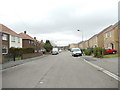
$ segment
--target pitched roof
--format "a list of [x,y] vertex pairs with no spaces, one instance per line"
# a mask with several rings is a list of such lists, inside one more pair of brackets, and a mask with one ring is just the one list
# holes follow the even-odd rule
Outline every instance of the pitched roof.
[[16,36],[19,36],[20,37],[17,33],[13,31],[4,25],[2,24],[0,24],[2,32],[5,33]]
[[89,39],[87,40],[89,40],[97,36],[99,34],[96,34]]
[[106,28],[102,31],[99,33],[97,34],[99,35],[104,32],[108,30],[109,29],[111,29],[113,25],[110,25],[110,26]]
[[104,32],[106,32],[113,30],[116,26],[117,28],[120,22],[119,20],[118,22],[113,25],[111,25],[113,26],[109,28]]
[[35,40],[35,39],[30,36],[29,35],[24,33],[20,33],[19,35],[24,39]]

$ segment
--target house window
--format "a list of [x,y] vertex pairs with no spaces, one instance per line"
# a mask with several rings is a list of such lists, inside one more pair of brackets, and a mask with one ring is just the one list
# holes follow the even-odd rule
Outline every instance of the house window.
[[106,32],[105,37],[108,38],[108,33],[107,34]]
[[29,44],[31,44],[31,41],[29,39]]
[[8,50],[7,51],[7,47],[2,47],[2,54],[7,54]]
[[2,40],[8,40],[8,36],[5,34],[2,35]]
[[20,38],[18,36],[18,43],[20,43]]
[[11,42],[15,42],[15,36],[11,36]]
[[110,38],[112,35],[110,31],[110,33]]
[[97,41],[97,36],[96,38],[96,43]]

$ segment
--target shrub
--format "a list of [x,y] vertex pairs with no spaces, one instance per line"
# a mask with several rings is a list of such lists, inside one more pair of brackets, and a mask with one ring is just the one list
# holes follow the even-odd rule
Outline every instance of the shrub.
[[94,50],[89,49],[85,49],[84,51],[85,55],[90,55],[88,56],[92,55],[92,51]]
[[103,58],[103,56],[105,51],[106,50],[99,47],[97,47],[93,49],[93,51],[94,57]]

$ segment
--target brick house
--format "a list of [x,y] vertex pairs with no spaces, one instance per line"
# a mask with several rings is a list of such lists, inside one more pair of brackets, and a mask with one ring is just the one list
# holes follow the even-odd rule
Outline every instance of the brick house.
[[43,41],[38,41],[35,36],[34,38],[33,38],[26,33],[26,31],[23,32],[25,33],[21,33],[19,34],[22,38],[22,43],[23,41],[22,46],[24,48],[34,48],[35,50],[35,52],[39,52],[40,49],[43,49],[43,43],[44,45]]
[[88,43],[89,45],[88,44],[89,48],[93,48],[98,47],[98,38],[97,34],[93,36],[88,40]]
[[89,46],[89,41],[87,40],[85,41],[84,41],[83,45],[83,49],[87,49]]
[[98,47],[104,47],[104,32],[113,27],[112,26],[111,24],[110,26],[104,29],[104,30],[97,34],[98,40]]
[[35,44],[35,39],[30,36],[27,34],[26,35],[26,31],[23,32],[25,33],[21,33],[19,34],[22,38],[22,43],[23,41],[22,46],[24,48],[35,48],[36,47]]
[[78,45],[80,49],[87,49],[89,46],[88,40],[84,40],[86,41],[82,41],[78,43]]
[[9,48],[13,47],[18,48],[22,48],[22,39],[18,34],[7,27],[1,24],[0,24],[2,31],[1,29],[2,33],[2,54],[7,54],[9,49]]
[[118,42],[119,44],[118,35],[118,23],[117,23],[110,28],[104,32],[104,46],[105,48],[116,49],[118,50]]
[[80,49],[84,49],[84,41],[82,41],[78,43],[78,45]]

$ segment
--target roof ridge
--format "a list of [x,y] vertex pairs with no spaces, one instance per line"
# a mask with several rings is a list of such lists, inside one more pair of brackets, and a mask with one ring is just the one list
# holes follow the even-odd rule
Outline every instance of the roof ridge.
[[17,33],[6,26],[2,24],[1,23],[0,25],[2,25],[2,32],[13,35],[18,36],[19,36],[18,33]]

